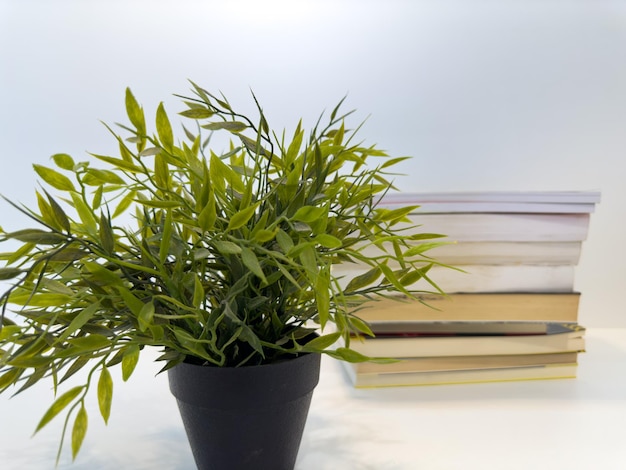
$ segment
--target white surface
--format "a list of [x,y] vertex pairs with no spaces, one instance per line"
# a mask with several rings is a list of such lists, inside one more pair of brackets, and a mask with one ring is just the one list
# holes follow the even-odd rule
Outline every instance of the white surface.
[[[309,128],[323,109],[330,110],[347,93],[346,109],[357,109],[351,127],[371,114],[360,135],[368,144],[377,143],[395,156],[411,155],[415,158],[402,164],[396,185],[404,191],[539,190],[602,190],[602,199],[591,219],[590,233],[577,274],[577,290],[582,291],[581,322],[588,326],[626,326],[623,296],[626,226],[626,166],[623,161],[626,145],[626,6],[625,0],[263,0],[62,0],[0,0],[0,127],[2,134],[0,193],[23,202],[33,201],[36,183],[31,163],[48,164],[50,154],[67,151],[78,160],[87,158],[86,151],[105,154],[115,151],[116,144],[99,122],[124,121],[124,88],[129,85],[151,116],[162,99],[172,118],[181,109],[170,95],[187,92],[189,78],[212,90],[222,90],[234,105],[253,108],[248,89],[253,88],[272,126],[293,130],[300,116]],[[0,226],[17,230],[18,217],[6,204],[0,202]]]
[[[352,389],[339,363],[324,358],[320,383],[315,392],[296,468],[300,470],[334,470],[341,468],[360,470],[490,470],[544,469],[557,470],[623,470],[626,466],[626,451],[623,440],[626,417],[626,329],[591,329],[587,331],[588,352],[580,357],[579,378],[562,380],[361,390]],[[165,376],[151,377],[157,369],[151,362],[142,362],[136,376],[123,386],[117,384],[111,421],[108,429],[101,425],[96,411],[91,412],[90,430],[84,448],[73,467],[68,465],[66,454],[59,469],[90,470],[193,470],[193,464],[173,398],[169,393]],[[47,470],[52,468],[58,435],[54,429],[46,430],[39,436],[29,438],[40,416],[49,404],[46,390],[41,387],[14,399],[0,398],[0,461],[2,470]]]

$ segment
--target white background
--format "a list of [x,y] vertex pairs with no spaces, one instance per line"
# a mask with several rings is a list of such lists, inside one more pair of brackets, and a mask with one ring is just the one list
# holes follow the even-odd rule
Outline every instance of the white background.
[[[86,159],[86,152],[111,153],[116,145],[99,122],[125,121],[123,102],[125,86],[130,86],[150,115],[161,100],[172,115],[181,110],[171,94],[188,92],[188,78],[213,91],[221,90],[235,106],[250,107],[249,88],[258,96],[273,127],[292,129],[300,116],[310,125],[322,110],[331,108],[347,93],[347,107],[359,109],[354,124],[371,114],[362,134],[369,143],[376,143],[394,155],[411,155],[416,157],[400,169],[409,175],[398,179],[397,184],[404,191],[532,189],[601,189],[604,198],[592,218],[590,232],[577,273],[577,289],[583,292],[580,321],[587,326],[626,326],[623,291],[626,279],[626,163],[626,1],[487,1],[347,0],[325,1],[203,1],[180,0],[158,1],[0,0],[0,193],[22,202],[32,202],[36,182],[31,163],[47,164],[52,153],[68,152],[78,160]],[[18,228],[19,217],[4,202],[0,206],[0,223],[5,229]]]

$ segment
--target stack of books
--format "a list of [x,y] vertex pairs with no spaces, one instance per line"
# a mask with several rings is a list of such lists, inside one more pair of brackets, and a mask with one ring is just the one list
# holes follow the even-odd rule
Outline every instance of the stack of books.
[[[399,194],[384,198],[381,206],[391,208],[409,205],[421,205],[413,216],[421,232],[442,233],[450,243],[429,251],[437,261],[457,267],[460,271],[435,266],[428,274],[448,296],[424,295],[417,299],[372,301],[357,313],[370,324],[376,338],[352,338],[351,347],[364,355],[397,359],[397,362],[346,364],[349,375],[356,387],[417,385],[576,377],[577,354],[584,351],[584,327],[578,324],[579,292],[574,291],[574,274],[589,227],[590,215],[601,198],[598,191],[582,192],[510,192]],[[343,263],[335,268],[335,275],[351,278],[366,268]],[[433,290],[422,279],[412,287]]]

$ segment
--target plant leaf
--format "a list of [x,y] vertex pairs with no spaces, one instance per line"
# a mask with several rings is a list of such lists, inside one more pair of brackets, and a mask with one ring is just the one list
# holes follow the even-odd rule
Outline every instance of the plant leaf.
[[246,247],[242,247],[241,250],[242,250],[241,254],[244,265],[254,274],[262,280],[267,285],[267,280],[257,257],[254,252],[250,249]]
[[88,204],[84,201],[79,193],[73,192],[72,191],[71,195],[74,206],[81,220],[86,227],[88,231],[95,234],[97,230],[97,223],[95,218]]
[[15,384],[21,375],[24,369],[20,368],[9,368],[6,372],[0,375],[0,393],[2,392],[12,384]]
[[230,218],[227,230],[232,231],[240,228],[246,224],[250,220],[254,214],[258,204],[254,204],[254,205],[246,208],[236,213]]
[[79,314],[74,317],[68,326],[58,338],[56,342],[62,344],[68,337],[87,323],[100,308],[100,304],[97,302],[90,305],[83,309]]
[[324,352],[330,356],[347,362],[354,363],[369,361],[372,358],[370,358],[351,349],[343,347],[341,347],[334,350],[326,351]]
[[122,358],[122,375],[123,381],[127,381],[130,377],[135,369],[139,359],[140,351],[139,346],[135,344],[128,346]]
[[326,207],[304,206],[300,207],[292,217],[293,220],[304,222],[308,224],[318,221],[321,218],[327,216],[327,211]]
[[48,184],[56,189],[63,191],[75,191],[74,185],[69,178],[53,169],[37,164],[33,164],[33,168],[42,179]]
[[129,88],[126,88],[126,97],[125,101],[127,114],[131,122],[137,130],[138,134],[142,135],[146,135],[146,130],[145,119],[144,115],[143,110],[139,105],[137,101]]
[[248,128],[248,125],[242,122],[234,121],[226,121],[222,122],[214,122],[203,125],[201,127],[212,131],[219,130],[223,129],[233,133],[243,132],[242,131]]
[[106,424],[108,422],[110,416],[113,394],[113,381],[110,373],[107,367],[103,367],[98,382],[98,401],[100,412]]
[[[8,267],[3,267],[5,268],[0,268],[0,281],[12,279],[18,276],[23,272],[21,269]],[[0,332],[2,331],[1,329]]]
[[157,109],[156,116],[156,126],[159,137],[159,139],[163,145],[166,150],[171,150],[174,144],[173,131],[168,117],[165,110],[163,103],[160,103]]
[[215,248],[223,255],[236,255],[242,253],[242,247],[232,242],[228,241],[215,241],[214,244]]
[[152,323],[155,311],[155,307],[153,302],[148,302],[143,305],[137,317],[140,331],[144,332]]
[[341,332],[336,332],[328,334],[322,335],[308,342],[303,348],[304,351],[317,352],[324,350],[330,347],[334,344],[339,340],[341,336]]
[[36,433],[40,430],[62,411],[66,407],[84,390],[84,386],[78,386],[69,390],[57,398],[49,408],[41,419],[34,433]]
[[357,291],[362,288],[368,286],[377,281],[381,274],[381,269],[377,266],[364,273],[353,278],[348,284],[344,290],[344,292],[348,293]]
[[14,239],[27,243],[50,245],[58,244],[68,240],[64,235],[58,233],[45,231],[38,229],[25,229],[14,232],[5,234],[5,238]]
[[75,163],[71,156],[63,153],[59,153],[54,155],[51,157],[57,166],[62,169],[70,171],[74,170]]
[[74,461],[81,447],[87,432],[88,424],[88,418],[86,410],[83,404],[80,408],[77,414],[72,431],[71,448],[72,446],[72,457]]
[[197,108],[191,108],[186,110],[179,113],[182,116],[193,119],[203,119],[210,118],[214,113],[208,109],[203,107],[199,107]]

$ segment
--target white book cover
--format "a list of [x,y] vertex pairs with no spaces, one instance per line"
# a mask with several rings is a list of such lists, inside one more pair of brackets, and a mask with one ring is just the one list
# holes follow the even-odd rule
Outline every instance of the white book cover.
[[[477,264],[488,265],[504,265],[508,264],[515,265],[577,265],[582,251],[582,242],[467,242],[463,241],[441,245],[424,253],[442,263],[456,266]],[[362,254],[376,256],[379,252],[378,248],[374,247],[363,248]]]
[[507,242],[571,242],[582,241],[587,238],[589,228],[590,214],[578,213],[563,214],[495,213],[454,213],[452,214],[414,214],[409,216],[413,225],[419,225],[418,229],[406,229],[406,236],[423,232],[443,234],[447,236],[447,241],[480,242],[488,241]]
[[596,204],[600,202],[600,191],[491,191],[489,192],[453,192],[431,193],[388,193],[380,200],[380,207],[392,208],[415,205],[419,205],[418,213],[591,213],[595,211]]
[[408,205],[432,202],[472,203],[477,202],[510,203],[549,204],[595,204],[601,201],[601,191],[593,190],[586,191],[476,191],[454,192],[417,192],[413,193],[403,192],[388,193],[384,196],[383,201],[390,204],[398,202]]
[[[575,266],[521,265],[468,265],[460,267],[463,271],[438,266],[434,266],[427,274],[445,293],[504,293],[509,292],[559,293],[574,292]],[[341,263],[333,266],[333,275],[339,278],[340,285],[345,288],[350,280],[368,270],[366,266],[350,263]],[[434,291],[431,285],[426,281],[422,279],[409,288],[427,291]]]

